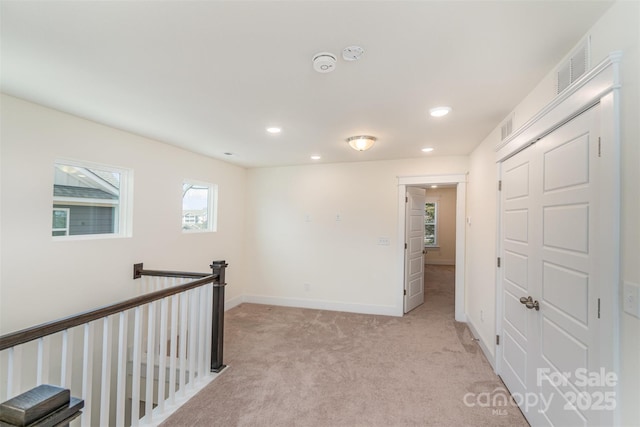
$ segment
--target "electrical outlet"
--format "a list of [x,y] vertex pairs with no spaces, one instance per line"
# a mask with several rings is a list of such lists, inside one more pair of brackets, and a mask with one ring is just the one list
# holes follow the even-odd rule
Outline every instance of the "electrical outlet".
[[335,217],[335,221],[337,222],[341,221],[341,214],[339,213],[337,213]]
[[640,285],[634,284],[629,282],[625,282],[623,289],[623,308],[625,312],[636,317],[640,318]]

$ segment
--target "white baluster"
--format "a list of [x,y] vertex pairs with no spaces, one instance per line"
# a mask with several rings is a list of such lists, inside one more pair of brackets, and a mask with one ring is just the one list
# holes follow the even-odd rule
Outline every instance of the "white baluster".
[[205,315],[206,327],[206,333],[205,356],[205,365],[206,373],[209,374],[211,365],[212,327],[212,322],[213,300],[212,302],[213,294],[213,284],[208,284],[206,288],[205,298],[207,303],[207,307]]
[[165,392],[167,349],[167,332],[168,298],[164,298],[161,300],[160,319],[159,356],[158,397],[158,409],[159,413],[163,413],[165,404]]
[[115,425],[120,426],[124,426],[125,422],[126,383],[127,373],[127,338],[128,312],[120,312],[119,317],[118,342],[118,360],[117,369],[116,416]]
[[181,292],[180,323],[179,346],[179,356],[180,372],[178,388],[178,393],[181,397],[185,392],[185,388],[187,357],[187,347],[188,341],[187,331],[188,297],[187,292]]
[[38,339],[37,362],[37,367],[36,384],[39,385],[48,382],[49,378],[49,367],[50,363],[49,356],[49,337],[42,337]]
[[169,400],[170,404],[175,404],[176,378],[177,363],[176,363],[178,355],[178,346],[177,342],[178,338],[178,321],[179,311],[178,311],[180,295],[173,295],[171,298],[171,315],[170,338],[170,350],[169,359],[170,363],[169,374]]
[[62,338],[61,361],[61,387],[71,389],[73,354],[73,334],[71,330],[67,329],[62,332]]
[[152,422],[152,413],[154,400],[153,396],[154,388],[154,372],[155,362],[154,358],[155,352],[155,325],[156,321],[155,316],[155,302],[148,303],[147,322],[147,345],[146,370],[145,417],[147,422]]
[[92,394],[92,380],[93,358],[93,323],[84,323],[84,330],[83,355],[82,393],[82,397],[85,401],[85,405],[83,411],[81,421],[82,426],[91,426]]
[[20,394],[21,362],[22,349],[20,345],[8,348],[7,373],[7,400],[19,394]]
[[198,313],[198,321],[199,325],[198,328],[199,332],[198,347],[198,380],[204,379],[205,373],[206,348],[205,344],[206,340],[205,334],[206,328],[206,295],[207,286],[202,286],[197,289],[198,293],[199,308]]
[[189,388],[193,388],[194,384],[196,366],[197,354],[196,346],[198,337],[197,329],[198,325],[197,320],[197,311],[198,303],[196,290],[189,291],[190,297],[190,313],[189,330],[188,334],[189,338],[189,352],[188,356],[189,366]]
[[135,427],[139,424],[140,398],[140,372],[141,368],[140,364],[141,360],[141,342],[142,336],[141,327],[141,307],[139,306],[134,308],[134,326],[133,349],[132,385],[131,420],[131,425]]
[[100,407],[100,425],[105,426],[109,425],[110,407],[111,381],[111,353],[112,337],[110,316],[103,318],[103,330],[102,353],[102,369],[101,384]]

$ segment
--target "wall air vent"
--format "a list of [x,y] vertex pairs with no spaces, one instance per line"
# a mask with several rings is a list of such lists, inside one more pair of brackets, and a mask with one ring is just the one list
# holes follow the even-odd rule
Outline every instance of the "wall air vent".
[[588,36],[569,56],[559,67],[557,71],[557,94],[562,92],[589,70],[590,62],[590,36]]
[[508,137],[513,133],[513,123],[514,113],[511,113],[503,122],[501,125],[501,141],[505,140]]

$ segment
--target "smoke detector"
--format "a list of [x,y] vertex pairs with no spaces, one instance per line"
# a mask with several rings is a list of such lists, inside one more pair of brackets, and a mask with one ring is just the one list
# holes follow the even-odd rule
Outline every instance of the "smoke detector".
[[313,58],[313,66],[316,71],[320,73],[328,73],[334,70],[336,65],[336,60],[337,62],[336,56],[331,53],[327,52],[322,52],[317,54]]

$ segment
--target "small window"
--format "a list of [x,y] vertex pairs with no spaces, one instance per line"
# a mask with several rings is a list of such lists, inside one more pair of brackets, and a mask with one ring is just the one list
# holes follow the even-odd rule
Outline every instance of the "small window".
[[438,206],[438,202],[434,201],[425,203],[425,246],[437,246],[437,228]]
[[217,213],[217,185],[184,180],[183,185],[182,210],[182,228],[184,232],[212,231],[216,231]]
[[52,232],[53,236],[65,236],[69,234],[69,218],[70,208],[57,208],[53,207],[53,227]]
[[58,161],[54,165],[52,236],[66,238],[74,236],[113,237],[124,237],[130,235],[128,228],[128,186],[130,182],[129,171],[112,167],[72,161]]

